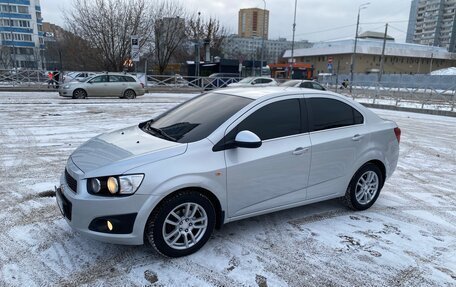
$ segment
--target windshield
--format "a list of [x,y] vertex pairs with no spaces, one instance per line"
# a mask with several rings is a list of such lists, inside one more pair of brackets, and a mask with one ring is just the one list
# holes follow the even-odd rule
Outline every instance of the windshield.
[[280,85],[280,86],[291,87],[293,87],[301,81],[296,81],[292,80],[290,81],[285,82],[281,84]]
[[245,106],[252,102],[252,99],[231,95],[212,93],[207,93],[190,100],[163,114],[153,121],[143,122],[139,126],[142,130],[151,134],[161,137],[165,139],[182,143],[194,142],[207,137],[217,128],[230,117]]
[[248,78],[245,78],[238,82],[241,83],[249,83],[255,78],[251,77],[246,77]]

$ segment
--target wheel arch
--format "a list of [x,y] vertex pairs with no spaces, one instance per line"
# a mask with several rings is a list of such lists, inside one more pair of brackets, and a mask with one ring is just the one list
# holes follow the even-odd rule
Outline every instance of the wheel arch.
[[380,170],[382,174],[382,179],[381,186],[383,187],[384,184],[386,179],[386,168],[383,162],[377,159],[376,159],[368,161],[369,162],[364,163],[363,166],[367,164],[371,163],[377,166]]

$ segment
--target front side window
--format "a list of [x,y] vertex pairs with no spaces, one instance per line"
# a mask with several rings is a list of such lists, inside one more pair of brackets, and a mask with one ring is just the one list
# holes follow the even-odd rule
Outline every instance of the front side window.
[[160,116],[154,121],[143,122],[138,126],[144,131],[163,138],[181,143],[187,143],[197,141],[207,137],[230,117],[247,105],[252,102],[252,99],[231,95],[215,93],[207,93],[190,100]]
[[227,141],[233,140],[238,132],[245,130],[255,133],[261,140],[265,140],[298,134],[301,132],[301,120],[300,103],[298,99],[289,99],[272,103],[260,108],[254,112],[245,119],[227,135]]
[[308,105],[309,117],[311,124],[311,131],[316,131],[348,126],[358,124],[362,124],[364,119],[360,112],[344,102],[335,99],[323,98],[310,98],[306,100]]
[[319,90],[325,90],[320,84],[313,82],[312,81],[312,85],[314,89]]
[[108,76],[104,75],[100,76],[98,76],[93,78],[93,79],[90,80],[91,83],[98,83],[107,82],[108,80]]

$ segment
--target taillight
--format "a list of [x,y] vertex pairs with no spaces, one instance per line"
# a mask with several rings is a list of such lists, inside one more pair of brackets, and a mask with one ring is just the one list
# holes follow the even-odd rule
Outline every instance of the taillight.
[[398,143],[400,143],[401,131],[402,130],[398,127],[396,127],[395,129],[394,127],[394,132],[397,139]]
[[141,84],[142,88],[144,88],[144,84],[142,82]]

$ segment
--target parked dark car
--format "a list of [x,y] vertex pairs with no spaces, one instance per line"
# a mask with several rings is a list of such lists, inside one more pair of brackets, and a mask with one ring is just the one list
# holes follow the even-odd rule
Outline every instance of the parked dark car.
[[289,87],[294,87],[307,88],[319,90],[326,90],[322,85],[317,82],[309,80],[290,80],[280,84],[280,86]]

